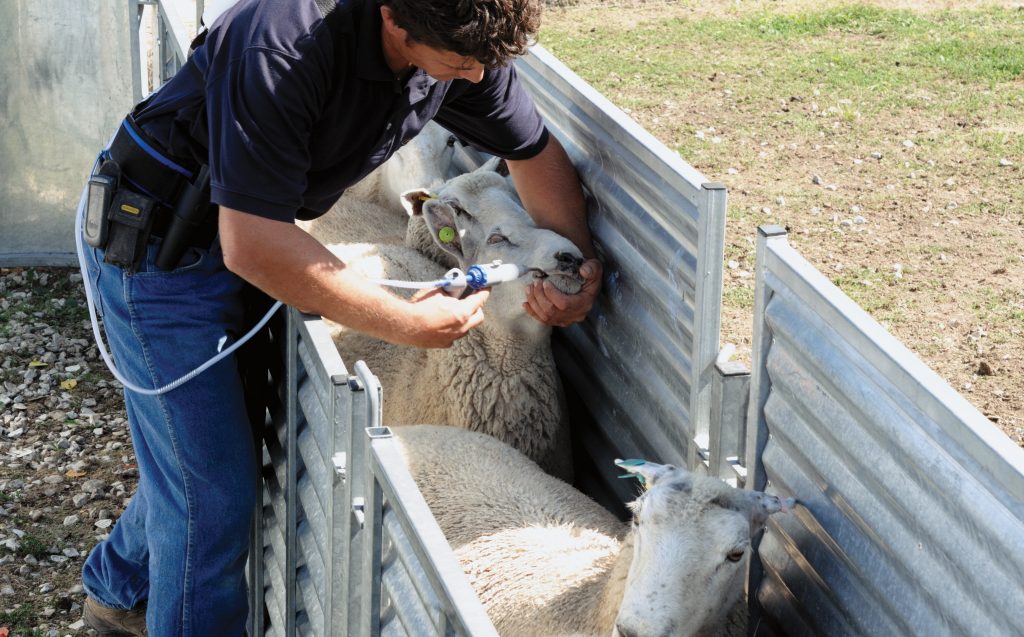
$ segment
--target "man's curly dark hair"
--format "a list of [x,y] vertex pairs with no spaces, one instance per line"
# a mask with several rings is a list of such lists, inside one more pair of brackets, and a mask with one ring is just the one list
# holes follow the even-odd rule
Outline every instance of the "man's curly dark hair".
[[474,59],[489,68],[505,65],[514,58],[523,54],[534,41],[540,26],[541,0],[380,0],[380,3],[391,8],[395,23],[407,32],[409,39],[420,44]]

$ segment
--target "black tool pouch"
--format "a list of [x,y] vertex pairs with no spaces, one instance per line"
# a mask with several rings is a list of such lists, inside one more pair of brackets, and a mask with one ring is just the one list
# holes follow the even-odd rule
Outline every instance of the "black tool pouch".
[[131,273],[135,271],[145,254],[147,243],[155,215],[155,200],[121,187],[114,195],[112,204],[108,211],[108,235],[104,261],[122,268]]

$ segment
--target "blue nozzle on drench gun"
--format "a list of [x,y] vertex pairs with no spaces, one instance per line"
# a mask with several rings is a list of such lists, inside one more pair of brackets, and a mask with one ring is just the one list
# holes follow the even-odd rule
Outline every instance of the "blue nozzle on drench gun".
[[517,264],[505,264],[499,261],[488,264],[478,264],[470,266],[465,272],[458,268],[454,268],[446,273],[443,284],[439,287],[454,291],[463,289],[467,287],[477,290],[500,283],[513,281],[519,278],[524,271]]

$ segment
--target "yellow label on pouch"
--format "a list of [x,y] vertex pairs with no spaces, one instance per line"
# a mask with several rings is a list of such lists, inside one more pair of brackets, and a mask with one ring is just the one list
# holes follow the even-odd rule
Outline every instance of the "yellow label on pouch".
[[128,204],[121,204],[121,210],[129,214],[136,215],[140,214],[140,210],[137,208]]

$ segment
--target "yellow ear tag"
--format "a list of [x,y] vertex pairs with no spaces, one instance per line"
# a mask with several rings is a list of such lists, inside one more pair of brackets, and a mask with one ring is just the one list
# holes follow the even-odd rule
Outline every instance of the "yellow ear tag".
[[455,230],[448,226],[444,226],[439,229],[438,233],[438,237],[442,243],[450,243],[455,240],[456,235]]

